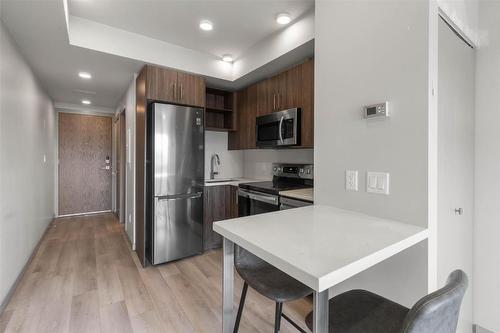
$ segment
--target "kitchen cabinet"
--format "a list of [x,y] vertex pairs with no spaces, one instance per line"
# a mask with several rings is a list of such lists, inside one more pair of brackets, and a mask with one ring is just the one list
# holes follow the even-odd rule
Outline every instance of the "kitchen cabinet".
[[205,107],[205,82],[202,77],[183,72],[177,71],[172,69],[148,65],[146,67],[146,93],[147,99],[173,103],[192,106]]
[[308,59],[308,60],[270,78],[257,83],[243,89],[235,93],[238,97],[236,105],[237,117],[237,130],[229,135],[228,140],[228,146],[230,150],[247,149],[256,149],[255,126],[255,117],[291,108],[301,108],[301,144],[293,148],[312,148],[314,145],[314,59]]
[[203,232],[203,246],[205,251],[211,249],[220,248],[222,245],[222,239],[220,235],[213,231],[213,223],[217,221],[239,217],[238,216],[237,195],[238,187],[230,185],[220,185],[216,186],[207,186],[204,190],[204,209]]

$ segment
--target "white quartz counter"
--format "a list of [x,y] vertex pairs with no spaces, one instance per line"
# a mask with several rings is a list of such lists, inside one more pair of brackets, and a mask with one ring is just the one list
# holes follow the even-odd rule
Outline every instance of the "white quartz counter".
[[321,292],[386,259],[427,238],[429,233],[426,228],[391,220],[374,217],[355,212],[327,206],[314,205],[310,206],[215,222],[213,229],[227,239],[239,245],[320,293]]
[[206,179],[204,185],[205,186],[215,186],[228,185],[237,186],[241,183],[245,183],[256,182],[266,181],[266,179],[258,179],[238,178],[231,178],[231,179],[227,181],[213,182],[209,182],[211,181],[210,179]]
[[282,191],[278,193],[282,196],[294,199],[303,200],[311,202],[314,202],[313,192],[313,188],[307,188],[303,189],[290,190]]

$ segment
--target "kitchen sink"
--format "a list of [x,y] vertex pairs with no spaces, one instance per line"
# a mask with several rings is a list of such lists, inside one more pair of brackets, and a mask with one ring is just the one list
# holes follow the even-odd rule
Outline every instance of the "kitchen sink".
[[211,184],[212,183],[222,183],[235,181],[238,179],[231,178],[228,178],[224,179],[211,179],[205,180],[205,183]]

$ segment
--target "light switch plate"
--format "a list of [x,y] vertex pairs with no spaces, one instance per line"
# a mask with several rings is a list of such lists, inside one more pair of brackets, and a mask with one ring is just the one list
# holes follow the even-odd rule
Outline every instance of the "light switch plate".
[[382,194],[389,195],[389,180],[390,176],[389,173],[373,172],[367,172],[367,179],[366,183],[367,188],[367,192],[372,193]]
[[346,170],[345,177],[345,186],[347,191],[358,191],[358,171],[350,170]]

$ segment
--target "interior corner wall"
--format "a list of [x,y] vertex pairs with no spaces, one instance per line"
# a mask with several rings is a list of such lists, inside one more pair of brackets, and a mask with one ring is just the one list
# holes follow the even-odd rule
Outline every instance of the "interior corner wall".
[[48,226],[54,216],[55,168],[56,129],[55,125],[56,115],[51,99],[43,92],[34,75],[0,21],[0,195],[0,314],[3,309],[12,289]]
[[475,183],[474,250],[474,278],[472,282],[474,290],[473,296],[474,322],[483,327],[493,332],[500,332],[500,247],[499,243],[500,227],[500,212],[498,208],[500,196],[500,179],[497,175],[500,169],[500,142],[499,119],[500,110],[499,105],[500,79],[500,1],[480,1],[479,6],[479,28],[485,39],[477,50],[476,61],[475,164]]
[[[315,80],[315,203],[335,206],[426,227],[428,222],[428,130],[429,88],[429,2],[423,1],[316,1]],[[349,289],[362,288],[378,293],[405,305],[410,306],[428,292],[428,261],[427,242],[423,242],[344,282],[332,290],[333,294]],[[390,195],[379,195],[366,192],[366,171],[390,172]],[[363,119],[363,106],[389,101],[390,119]],[[345,190],[345,170],[359,170],[359,192],[349,192]]]

